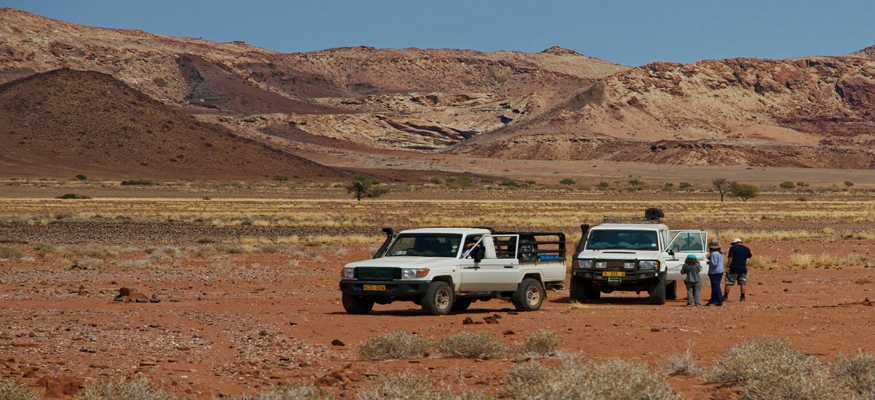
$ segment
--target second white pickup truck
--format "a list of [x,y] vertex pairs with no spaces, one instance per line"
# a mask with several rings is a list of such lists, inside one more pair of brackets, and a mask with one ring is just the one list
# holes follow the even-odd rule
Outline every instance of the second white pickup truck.
[[539,309],[546,294],[545,287],[559,284],[567,277],[565,235],[561,233],[521,232],[496,232],[489,228],[428,228],[403,231],[396,236],[391,228],[383,228],[388,237],[373,259],[350,263],[342,268],[340,286],[344,310],[352,314],[367,314],[375,304],[387,304],[397,301],[410,301],[420,305],[426,313],[436,315],[465,310],[475,301],[486,301],[496,298],[510,300],[519,311],[530,311]]

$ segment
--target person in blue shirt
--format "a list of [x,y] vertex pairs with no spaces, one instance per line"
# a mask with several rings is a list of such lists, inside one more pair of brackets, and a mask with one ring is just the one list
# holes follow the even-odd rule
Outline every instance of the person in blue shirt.
[[723,297],[720,288],[724,270],[724,255],[718,240],[716,239],[711,239],[708,245],[708,254],[707,258],[709,267],[708,273],[711,289],[711,297],[706,306],[723,306]]
[[723,297],[728,298],[731,287],[737,283],[740,287],[741,296],[739,301],[744,303],[745,299],[747,275],[747,260],[752,257],[751,250],[745,246],[740,238],[736,238],[731,241],[731,246],[727,254],[726,263],[728,269],[726,277],[726,284]]

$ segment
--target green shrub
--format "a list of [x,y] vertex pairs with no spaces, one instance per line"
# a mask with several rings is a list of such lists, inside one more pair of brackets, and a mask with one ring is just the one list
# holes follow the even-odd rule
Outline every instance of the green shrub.
[[456,183],[457,179],[452,177],[449,177],[445,179],[445,182],[448,184],[452,184]]
[[273,180],[280,182],[285,182],[289,180],[289,177],[286,175],[280,174],[276,174],[274,175],[273,176]]
[[458,178],[457,183],[461,185],[466,186],[473,185],[473,181],[472,178],[466,176],[462,176]]
[[149,180],[139,179],[135,180],[131,180],[123,181],[122,180],[121,185],[131,186],[132,185],[144,185],[142,186],[154,185],[155,183]]
[[538,330],[538,331],[527,334],[521,343],[517,344],[514,349],[518,356],[524,358],[540,358],[553,356],[556,352],[556,348],[563,339],[553,331]]
[[25,385],[18,384],[12,381],[4,379],[0,379],[0,399],[9,400],[38,400],[42,397],[38,393],[34,392]]
[[796,186],[793,182],[787,181],[783,181],[779,186],[780,188],[787,189],[792,189],[796,187]]
[[79,180],[84,181],[88,179],[86,175],[80,174],[78,175],[76,175],[75,178]]
[[0,259],[7,258],[20,258],[24,256],[24,253],[17,249],[13,247],[7,246],[0,246]]
[[729,190],[729,195],[732,197],[736,197],[741,198],[745,203],[748,199],[758,197],[758,187],[750,184],[734,183]]
[[867,399],[871,399],[875,398],[875,355],[871,354],[859,353],[853,356],[846,356],[840,353],[830,365],[831,371],[834,378],[845,387],[858,394],[862,398]]
[[481,183],[490,183],[490,184],[494,182],[494,179],[487,178],[483,178],[482,180],[481,178]]
[[665,185],[665,187],[672,187],[675,185],[671,182],[666,182]]
[[442,180],[439,178],[438,178],[435,177],[430,179],[430,182],[434,184],[439,184],[437,185],[443,184],[443,180]]
[[599,181],[598,187],[602,189],[606,189],[610,187],[610,185],[609,183],[605,181],[601,181],[600,183]]
[[692,187],[692,184],[691,184],[687,182],[681,182],[680,181],[679,186],[681,189],[686,189]]
[[576,181],[572,179],[568,178],[564,178],[558,183],[565,185],[571,185],[576,184]]
[[799,181],[801,182],[797,182],[796,185],[797,186],[801,188],[809,187],[811,185],[803,181]]
[[537,183],[535,180],[527,180],[524,182],[528,185],[533,185]]
[[430,338],[426,338],[421,335],[414,335],[401,330],[397,330],[389,334],[385,334],[368,338],[355,346],[354,350],[360,358],[367,360],[404,359],[423,356],[427,354],[434,345],[434,340]]
[[74,193],[69,193],[61,196],[55,197],[58,199],[90,199],[92,198],[88,196],[73,194]]
[[89,384],[81,391],[74,396],[74,400],[113,400],[126,399],[149,400],[183,400],[187,397],[174,393],[165,391],[152,385],[146,378],[141,378],[129,381],[122,379],[115,381],[94,382]]
[[627,181],[629,185],[634,186],[643,186],[647,184],[643,181],[638,179],[632,179]]
[[439,352],[446,357],[457,358],[488,358],[500,356],[507,351],[507,346],[496,339],[488,332],[464,332],[438,340],[436,347]]
[[853,182],[849,181],[845,181],[844,184],[847,187],[851,187],[855,184]]
[[517,182],[510,180],[505,180],[498,184],[501,186],[518,187],[520,186]]

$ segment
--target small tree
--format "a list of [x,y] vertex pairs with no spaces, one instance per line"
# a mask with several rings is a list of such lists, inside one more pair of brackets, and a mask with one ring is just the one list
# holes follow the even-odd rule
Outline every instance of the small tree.
[[79,180],[84,181],[88,179],[86,175],[80,174],[78,175],[76,175],[75,178]]
[[577,182],[572,179],[568,178],[564,178],[558,183],[566,185],[572,185],[576,183]]
[[853,186],[854,184],[854,183],[850,181],[846,181],[845,180],[844,185],[849,188]]
[[783,181],[779,186],[780,188],[787,189],[791,189],[795,188],[796,185],[792,182],[788,181]]
[[679,186],[681,189],[686,189],[692,187],[692,184],[691,184],[687,182],[681,182],[680,181]]
[[602,189],[606,189],[610,187],[610,185],[609,183],[605,181],[601,181],[600,183],[599,181],[598,187]]
[[797,182],[796,185],[797,186],[801,188],[804,188],[810,186],[807,182],[801,181],[799,182]]
[[758,187],[753,185],[748,184],[744,184],[734,183],[731,187],[729,191],[729,195],[733,197],[737,197],[742,199],[745,203],[748,199],[758,197]]
[[289,177],[286,175],[280,174],[276,174],[273,176],[273,180],[280,182],[284,182],[289,180]]
[[724,196],[729,192],[731,188],[734,184],[734,182],[731,182],[724,178],[719,178],[712,180],[712,184],[716,189],[720,195],[720,201],[723,202],[724,200]]
[[632,180],[628,180],[628,184],[632,186],[643,186],[646,184],[645,182],[638,179],[630,179]]
[[664,186],[669,188],[674,186],[675,185],[671,182],[666,182]]
[[352,182],[346,185],[347,192],[353,194],[358,201],[365,197],[370,198],[376,198],[390,192],[389,188],[377,187],[379,183],[374,181],[368,176],[364,174],[356,174]]

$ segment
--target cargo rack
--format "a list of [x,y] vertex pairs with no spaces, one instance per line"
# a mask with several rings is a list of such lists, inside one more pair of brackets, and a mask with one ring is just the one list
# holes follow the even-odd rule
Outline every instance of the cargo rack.
[[640,223],[662,223],[662,218],[633,217],[623,216],[604,216],[603,223],[627,223],[631,222]]

